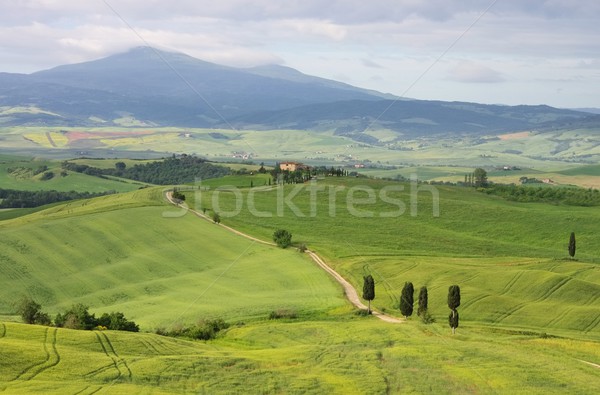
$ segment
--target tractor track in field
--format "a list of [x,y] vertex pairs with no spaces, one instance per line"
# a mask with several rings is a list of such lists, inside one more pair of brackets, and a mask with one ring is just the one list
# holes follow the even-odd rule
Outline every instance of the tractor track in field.
[[[89,373],[97,374],[104,370],[108,369],[109,367],[113,367],[117,370],[118,374],[115,380],[125,377],[130,381],[132,376],[132,373],[127,364],[126,361],[117,354],[108,337],[105,333],[94,332],[101,347],[106,356],[112,360],[112,364],[108,365]],[[126,371],[125,375],[119,366],[121,366]]]
[[[368,307],[362,303],[355,288],[337,272],[328,265],[325,262],[316,252],[307,249],[306,252],[316,264],[328,273],[342,286],[345,295],[348,301],[357,308],[365,311]],[[275,247],[275,243],[262,240],[242,232],[226,225],[219,223],[218,225],[235,234],[262,244]],[[199,212],[186,206],[184,207],[172,199],[172,192],[168,191],[165,195],[168,202],[176,206],[184,209],[194,214],[198,217],[213,223],[213,221],[203,213]],[[405,321],[376,311],[372,311],[372,315],[388,323],[402,323]]]
[[502,314],[493,321],[495,322],[499,322],[507,318],[523,308],[527,305],[531,303],[539,302],[548,298],[559,289],[573,279],[569,277],[567,277],[559,281],[540,296],[536,299],[523,302],[516,305],[512,308]]
[[50,335],[50,328],[46,328],[44,335],[44,341],[43,345],[45,356],[43,361],[31,365],[22,370],[17,376],[9,382],[22,381],[29,381],[31,380],[41,373],[57,365],[61,359],[56,347],[58,329],[55,327]]

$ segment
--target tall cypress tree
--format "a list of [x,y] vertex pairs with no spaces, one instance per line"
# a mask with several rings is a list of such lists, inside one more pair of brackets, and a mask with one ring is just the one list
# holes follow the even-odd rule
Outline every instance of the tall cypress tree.
[[428,306],[428,291],[426,286],[422,286],[419,293],[418,300],[418,306],[417,315],[420,316],[427,312]]
[[448,296],[448,306],[451,310],[449,317],[449,325],[452,329],[452,333],[454,334],[457,327],[459,323],[459,317],[458,313],[456,309],[460,306],[461,299],[460,294],[460,287],[457,285],[453,285],[449,287]]
[[368,302],[368,314],[371,314],[371,310],[370,306],[371,300],[375,299],[375,285],[373,277],[370,275],[368,275],[364,277],[363,289],[363,299],[367,300]]
[[399,307],[402,315],[406,317],[411,316],[413,312],[414,296],[414,288],[412,282],[406,282],[402,290]]
[[574,258],[576,251],[576,244],[575,233],[573,232],[571,232],[568,248],[568,251],[571,258]]

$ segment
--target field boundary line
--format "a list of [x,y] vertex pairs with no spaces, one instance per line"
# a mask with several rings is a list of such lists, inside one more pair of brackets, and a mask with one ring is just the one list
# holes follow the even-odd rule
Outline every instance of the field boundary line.
[[[366,310],[367,306],[362,303],[355,288],[337,272],[332,268],[315,252],[307,249],[306,252],[315,263],[333,277],[342,287],[347,300],[355,307],[362,310]],[[218,225],[235,234],[265,245],[276,247],[275,243],[262,240],[240,231],[224,224],[218,223]],[[207,215],[191,208],[182,206],[172,199],[172,191],[166,191],[165,197],[169,203],[184,209],[202,219],[213,222]],[[372,315],[388,323],[403,323],[403,320],[376,311],[372,311]]]

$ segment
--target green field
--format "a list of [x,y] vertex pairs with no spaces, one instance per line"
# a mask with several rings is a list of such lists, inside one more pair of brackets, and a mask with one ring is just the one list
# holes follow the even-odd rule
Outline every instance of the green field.
[[[360,290],[364,273],[372,274],[376,281],[375,307],[398,317],[397,300],[405,280],[429,288],[429,307],[436,322],[427,326],[414,316],[399,325],[357,315],[345,299],[339,285],[296,248],[283,250],[254,242],[166,203],[160,187],[62,204],[0,223],[0,389],[8,393],[205,393],[209,394],[252,393],[340,393],[409,393],[592,394],[600,385],[600,265],[600,240],[596,239],[600,209],[509,202],[465,188],[439,186],[436,193],[421,184],[415,215],[411,215],[409,184],[350,178],[319,178],[314,200],[307,186],[265,187],[257,182],[267,176],[232,176],[205,182],[203,190],[186,192],[188,205],[211,212],[217,202],[224,223],[269,241],[275,228],[290,229],[295,240],[318,252]],[[221,318],[234,324],[215,340],[204,342],[113,331],[87,332],[19,324],[14,305],[23,294],[35,298],[52,316],[75,303],[86,303],[94,314],[119,310],[140,325],[143,332],[193,323],[200,319]],[[447,325],[446,291],[451,284],[461,285],[460,325],[454,337]],[[566,246],[570,231],[577,232],[577,260],[568,260]],[[274,309],[297,312],[297,319],[268,320]],[[241,211],[232,217],[226,214],[236,208],[235,197],[242,197]],[[439,194],[439,216],[433,216],[435,194]],[[278,212],[278,198],[289,198]],[[369,203],[369,189],[375,192],[375,202]],[[349,190],[355,200],[347,206]]]
[[20,295],[31,295],[53,314],[66,309],[76,300],[92,307],[94,312],[122,311],[148,330],[181,322],[194,322],[198,319],[219,317],[235,320],[265,318],[272,310],[287,309],[304,314],[316,314],[344,304],[340,289],[306,257],[296,252],[273,249],[233,235],[206,221],[201,221],[190,215],[180,216],[180,212],[164,205],[160,189],[150,189],[125,194],[69,203],[17,219],[0,222],[1,242],[0,270],[4,273],[0,294],[0,314],[9,314]]
[[[137,189],[145,184],[129,180],[101,178],[74,172],[68,171],[66,176],[61,176],[61,165],[59,161],[35,158],[7,156],[0,156],[0,188],[9,189],[34,191],[35,190],[47,190],[89,192],[102,192],[112,190],[119,192],[125,192]],[[34,174],[36,170],[45,165],[49,170],[56,175],[51,179],[46,181],[41,180],[42,174]]]
[[[600,209],[507,202],[478,192],[470,188],[438,187],[439,201],[439,218],[433,215],[433,194],[422,188],[418,194],[416,216],[410,214],[410,185],[363,179],[342,179],[330,178],[315,183],[315,205],[311,206],[310,186],[287,186],[282,191],[253,189],[251,206],[259,215],[253,215],[249,209],[247,189],[231,193],[207,190],[190,195],[187,203],[209,209],[217,202],[225,223],[267,240],[276,228],[288,229],[294,236],[294,240],[322,253],[336,269],[360,289],[363,275],[371,273],[379,285],[379,296],[374,302],[378,309],[395,312],[400,291],[405,281],[412,281],[417,289],[424,284],[430,289],[431,311],[438,320],[443,320],[447,312],[445,301],[448,286],[454,283],[461,285],[465,296],[463,311],[468,319],[482,324],[565,333],[596,339],[600,339],[600,317],[597,304],[600,299],[600,262],[597,253],[600,249],[600,242],[596,237],[600,215]],[[570,231],[576,232],[579,247],[576,261],[569,260],[566,246]],[[405,188],[402,192],[388,193],[386,197],[397,199],[392,205],[379,198],[382,188],[392,185]],[[359,213],[370,217],[358,217],[349,211],[346,201],[349,190],[359,203],[352,207]],[[357,188],[368,188],[374,191],[374,204],[364,204],[367,195]],[[330,188],[338,188],[336,204],[332,205]],[[403,215],[398,215],[399,206],[400,202],[406,207]],[[193,201],[194,196],[203,200],[200,206]],[[236,203],[242,207],[236,214]]]
[[[0,128],[0,139],[3,143],[3,152],[34,153],[38,156],[68,158],[79,155],[99,157],[126,157],[130,158],[153,157],[183,153],[194,154],[214,160],[229,160],[242,158],[256,162],[272,163],[276,161],[292,160],[315,164],[341,164],[352,165],[360,163],[376,166],[429,167],[490,167],[515,166],[541,171],[559,171],[588,164],[596,164],[600,158],[600,141],[597,129],[560,130],[548,132],[527,131],[505,135],[438,137],[424,137],[416,139],[404,139],[397,135],[392,140],[388,130],[370,130],[367,134],[380,139],[372,144],[361,143],[335,134],[333,130],[314,131],[294,130],[227,130],[215,129],[130,127],[124,126],[85,129],[32,127]],[[594,185],[600,185],[596,178]]]

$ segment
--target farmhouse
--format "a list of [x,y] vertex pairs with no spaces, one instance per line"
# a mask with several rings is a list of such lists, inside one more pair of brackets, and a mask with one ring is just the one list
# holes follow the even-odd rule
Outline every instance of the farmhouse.
[[280,170],[293,172],[297,170],[304,170],[309,168],[310,167],[299,162],[282,162],[279,164]]

